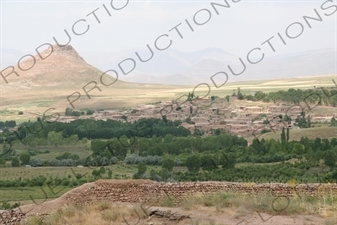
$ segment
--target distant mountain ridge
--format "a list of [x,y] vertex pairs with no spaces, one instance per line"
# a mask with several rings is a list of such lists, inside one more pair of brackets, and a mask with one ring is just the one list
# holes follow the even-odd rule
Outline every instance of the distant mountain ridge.
[[[203,50],[189,53],[172,50],[168,50],[164,52],[156,52],[152,59],[146,63],[142,63],[138,62],[135,70],[131,73],[120,78],[123,80],[138,83],[151,83],[192,85],[202,82],[210,82],[210,77],[216,73],[222,71],[226,72],[230,78],[229,81],[236,81],[289,78],[301,76],[310,76],[336,74],[336,49],[325,49],[311,50],[279,56],[267,57],[259,63],[254,65],[246,63],[247,68],[243,75],[235,76],[230,73],[228,66],[242,70],[242,66],[239,63],[239,57],[241,57],[246,61],[243,56],[237,56],[216,48],[209,48]],[[118,52],[114,55],[105,53],[103,63],[99,54],[94,57],[87,53],[83,57],[87,59],[100,69],[110,69],[117,66],[119,62],[128,57],[135,58],[135,50],[129,50]],[[144,50],[137,50],[140,55],[150,54]]]
[[[228,66],[242,70],[242,66],[239,63],[239,57],[246,59],[242,56],[236,56],[218,48],[209,48],[202,50],[188,53],[170,49],[161,52],[155,51],[152,60],[141,64],[137,58],[137,65],[134,71],[125,76],[121,75],[118,79],[129,82],[138,83],[194,85],[203,82],[210,83],[210,77],[216,73],[222,71],[228,73],[229,78],[228,82],[240,81],[274,79],[289,78],[303,76],[329,75],[336,74],[336,49],[325,49],[311,50],[279,56],[267,57],[259,63],[254,65],[246,63],[247,68],[245,72],[239,76],[235,76],[230,73]],[[96,79],[104,71],[112,69],[118,70],[118,63],[127,58],[132,58],[136,59],[135,52],[145,57],[149,57],[150,53],[145,49],[127,49],[114,53],[107,52],[103,53],[98,52],[94,53],[82,53],[81,57],[70,45],[61,50],[58,46],[55,46],[55,51],[44,63],[43,70],[36,68],[31,69],[28,73],[20,78],[34,75],[33,80],[36,84],[44,80],[40,77],[49,70],[49,78],[47,80],[53,83],[59,83],[57,77],[65,79],[71,79],[66,83],[75,85],[74,80],[91,81],[93,76]],[[7,49],[3,52],[2,57],[12,61],[15,55],[22,52]],[[53,68],[52,64],[59,65],[58,68]]]

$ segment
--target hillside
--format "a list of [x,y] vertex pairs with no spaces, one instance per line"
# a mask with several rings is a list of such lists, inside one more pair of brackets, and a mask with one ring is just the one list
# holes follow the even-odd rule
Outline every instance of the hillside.
[[[31,57],[20,63],[21,68],[33,67],[26,71],[21,71],[15,64],[15,71],[18,71],[19,77],[13,74],[7,77],[8,84],[2,79],[0,83],[1,95],[1,99],[0,114],[6,118],[6,120],[18,118],[17,115],[20,110],[25,114],[19,118],[33,118],[37,116],[33,113],[42,113],[49,108],[54,108],[58,112],[64,112],[66,107],[70,107],[66,97],[75,92],[79,92],[81,96],[76,107],[83,109],[88,108],[117,108],[134,106],[138,103],[149,103],[153,101],[160,101],[164,99],[172,98],[173,94],[168,94],[165,92],[176,88],[176,86],[137,84],[121,81],[119,76],[114,84],[115,78],[107,75],[101,81],[100,79],[103,72],[87,63],[77,52],[72,46],[60,47],[53,45],[41,53],[42,60],[39,55],[35,55],[36,63]],[[86,96],[83,87],[91,82],[86,89],[90,94],[90,99]],[[101,83],[108,84],[114,83],[110,86],[106,86]],[[93,89],[95,84],[96,81],[98,88]],[[8,69],[5,76],[12,70]]]
[[[13,66],[19,75],[19,78],[13,74],[7,77],[8,85],[1,81],[2,89],[4,90],[12,88],[16,85],[16,90],[28,88],[40,87],[42,86],[47,87],[51,86],[56,87],[66,86],[79,87],[88,82],[93,81],[99,81],[100,77],[103,72],[87,63],[70,44],[64,47],[59,47],[57,44],[44,50],[40,55],[34,55],[35,61],[30,57],[20,63],[20,70],[17,64]],[[116,80],[110,76],[105,76],[104,79],[106,83]],[[118,81],[113,85],[118,86],[126,82]],[[5,70],[5,74],[6,74],[11,70]],[[21,69],[27,70],[23,72]]]
[[[337,131],[336,127],[332,127],[322,126],[323,127],[317,126],[319,127],[315,127],[303,129],[295,129],[291,130],[289,141],[295,140],[298,141],[303,137],[307,137],[310,139],[314,139],[318,137],[322,139],[328,138],[327,139],[335,138],[337,133]],[[258,135],[259,139],[263,138],[267,140],[272,138],[276,140],[280,140],[281,135],[281,131],[276,131],[275,133],[273,132],[266,133],[261,135],[260,134]],[[251,143],[254,138],[254,136],[250,136],[250,137],[245,138]]]

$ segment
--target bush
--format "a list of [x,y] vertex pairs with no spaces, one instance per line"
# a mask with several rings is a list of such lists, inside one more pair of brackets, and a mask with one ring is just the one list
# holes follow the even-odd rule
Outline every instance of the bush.
[[125,162],[128,164],[138,164],[142,162],[148,165],[162,165],[163,159],[161,156],[140,156],[136,154],[130,154],[132,155],[128,155],[125,159]]
[[269,129],[262,129],[261,132],[261,134],[267,133],[272,131]]
[[88,109],[90,110],[87,110],[86,115],[94,115],[92,114],[96,111],[92,110]]
[[63,159],[60,161],[60,165],[63,166],[76,166],[76,161],[75,161],[71,159]]
[[60,166],[61,165],[60,160],[58,160],[54,158],[53,158],[49,160],[49,165],[52,166]]
[[115,164],[117,164],[118,160],[116,157],[112,157],[110,160],[110,165]]
[[46,182],[47,178],[42,175],[40,175],[37,177],[32,178],[29,184],[31,186],[44,186],[42,185]]
[[179,166],[183,164],[183,162],[179,159],[175,158],[177,159],[174,159],[174,164],[175,166]]
[[63,180],[61,184],[64,186],[69,186],[70,182],[68,179],[64,179],[66,180]]
[[43,166],[44,165],[44,161],[40,159],[32,159],[29,161],[29,165],[33,166],[31,167]]
[[29,155],[34,156],[37,154],[37,153],[35,149],[28,149],[27,151]]
[[19,157],[14,157],[11,162],[12,167],[19,167],[20,166],[20,162],[18,158]]

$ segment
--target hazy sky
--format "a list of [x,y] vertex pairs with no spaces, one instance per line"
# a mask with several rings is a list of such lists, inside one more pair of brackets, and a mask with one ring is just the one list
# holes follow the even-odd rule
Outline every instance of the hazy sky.
[[[243,57],[252,49],[274,36],[276,51],[272,56],[314,49],[327,48],[336,48],[337,12],[333,14],[334,8],[324,10],[320,7],[327,0],[319,1],[298,0],[294,1],[251,1],[245,0],[235,3],[231,0],[227,0],[230,8],[217,6],[218,16],[212,7],[211,2],[225,4],[223,0],[204,1],[188,0],[175,0],[163,1],[159,0],[101,1],[49,1],[1,0],[1,48],[19,50],[25,53],[33,53],[35,48],[44,43],[54,43],[53,36],[62,42],[68,41],[63,29],[68,31],[72,38],[70,43],[79,52],[115,52],[127,48],[137,48],[144,47],[148,44],[153,46],[156,38],[163,34],[168,34],[172,42],[171,49],[182,51],[194,51],[212,47],[220,48],[230,53]],[[292,39],[287,38],[285,33],[288,26],[296,21],[302,24],[304,31],[298,38]],[[314,8],[322,16],[323,22],[310,20],[312,27],[311,30],[304,21],[303,16],[317,17]],[[83,31],[90,25],[88,32],[80,36],[73,35],[72,27],[75,22],[85,18],[74,27],[78,33]],[[300,27],[298,23],[288,29],[289,35],[294,35],[300,32]],[[168,31],[180,23],[179,28],[183,38],[182,40],[176,31]],[[278,32],[284,36],[287,46],[283,45],[277,37]],[[196,25],[193,21],[194,14],[197,22],[201,23],[209,19],[205,25]],[[185,19],[189,21],[195,32],[192,32],[187,26]],[[325,9],[336,3],[336,1],[325,3]],[[161,38],[161,45],[165,45],[169,39]],[[91,13],[98,8],[96,15],[100,22]],[[126,7],[120,10],[112,9],[111,2],[115,8]],[[110,17],[104,8],[103,3],[111,15]],[[327,17],[324,13],[333,15]]]

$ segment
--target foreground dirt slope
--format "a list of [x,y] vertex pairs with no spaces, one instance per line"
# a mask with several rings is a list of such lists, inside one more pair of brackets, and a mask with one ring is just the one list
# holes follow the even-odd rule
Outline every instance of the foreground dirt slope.
[[[95,182],[85,184],[66,193],[57,199],[46,201],[41,204],[33,204],[22,206],[11,213],[7,212],[2,212],[2,218],[0,222],[5,225],[4,221],[11,221],[15,216],[15,221],[7,224],[13,224],[26,216],[37,214],[49,213],[61,208],[66,205],[70,205],[76,203],[82,205],[86,205],[103,201],[134,203],[145,203],[152,199],[157,199],[166,196],[173,197],[175,206],[178,206],[181,201],[185,196],[198,193],[203,194],[212,193],[220,191],[238,192],[244,194],[259,194],[269,192],[273,195],[278,196],[315,196],[322,192],[327,192],[335,194],[337,190],[337,185],[333,184],[310,184],[292,185],[275,183],[265,184],[222,182],[184,182],[178,183],[156,182],[148,180],[100,180]],[[20,214],[14,212],[23,212]]]

